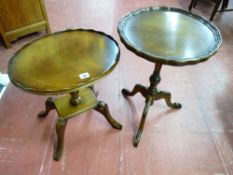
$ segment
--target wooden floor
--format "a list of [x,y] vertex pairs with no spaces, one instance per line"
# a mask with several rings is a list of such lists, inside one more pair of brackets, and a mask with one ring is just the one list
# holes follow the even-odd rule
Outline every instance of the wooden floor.
[[[116,28],[119,20],[130,11],[149,6],[169,6],[187,9],[190,0],[72,0],[45,0],[47,11],[52,32],[74,28],[89,28],[102,31],[111,35],[119,42],[121,50],[120,62],[115,70],[106,78],[97,84],[96,88],[99,92],[98,99],[107,102],[114,118],[124,125],[122,131],[114,130],[100,114],[94,111],[89,111],[69,120],[65,135],[65,146],[60,162],[54,161],[52,157],[54,144],[56,140],[55,127],[57,116],[56,112],[51,112],[46,119],[38,119],[37,114],[44,106],[45,97],[28,94],[16,88],[11,83],[0,101],[0,175],[143,175],[233,175],[233,169],[233,36],[233,11],[216,15],[213,22],[218,26],[223,36],[223,43],[219,52],[208,61],[194,66],[177,67],[163,66],[161,74],[162,80],[159,85],[160,89],[171,91],[173,100],[182,103],[183,107],[179,110],[170,110],[163,101],[158,101],[150,109],[143,134],[138,148],[133,148],[132,139],[136,133],[139,124],[144,103],[144,100],[139,94],[127,100],[121,94],[121,88],[131,88],[137,83],[149,85],[148,77],[152,73],[154,65],[149,62],[138,57],[126,49],[120,41]],[[6,50],[0,42],[0,72],[6,73],[8,61],[13,54],[25,44],[45,34],[43,33],[31,35],[20,39],[13,43],[13,48]],[[193,12],[209,18],[213,5],[210,0],[199,2]]]

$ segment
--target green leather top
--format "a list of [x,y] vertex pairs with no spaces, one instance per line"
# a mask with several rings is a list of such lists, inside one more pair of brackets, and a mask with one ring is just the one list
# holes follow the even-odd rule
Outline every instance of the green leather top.
[[126,47],[138,55],[150,61],[165,64],[178,66],[183,65],[193,64],[204,61],[217,52],[222,42],[222,37],[217,27],[209,21],[199,16],[192,14],[191,12],[175,8],[161,7],[151,7],[147,8],[144,8],[130,13],[120,20],[118,27],[118,32],[122,41]]

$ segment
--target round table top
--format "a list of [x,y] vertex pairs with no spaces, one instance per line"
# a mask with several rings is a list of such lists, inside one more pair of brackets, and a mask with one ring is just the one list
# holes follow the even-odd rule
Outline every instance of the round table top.
[[8,65],[8,73],[12,83],[24,90],[39,94],[58,94],[76,91],[83,87],[89,86],[98,80],[110,73],[119,61],[120,51],[117,43],[111,36],[107,35],[102,32],[98,32],[93,30],[78,29],[76,30],[69,30],[51,34],[36,40],[26,45],[15,54],[11,59]]
[[206,60],[217,52],[222,42],[222,37],[217,27],[209,21],[197,15],[191,13],[191,12],[175,8],[161,7],[151,7],[140,9],[130,13],[123,18],[121,20],[118,25],[118,32],[122,41],[126,47],[138,55],[152,62],[178,66],[198,63]]

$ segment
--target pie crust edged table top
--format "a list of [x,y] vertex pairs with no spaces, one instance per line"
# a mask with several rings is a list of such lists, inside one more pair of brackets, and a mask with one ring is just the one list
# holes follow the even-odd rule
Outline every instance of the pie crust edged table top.
[[149,8],[144,8],[131,12],[120,20],[118,27],[118,32],[121,40],[128,49],[144,59],[152,62],[155,66],[153,72],[149,78],[150,84],[149,86],[144,86],[140,84],[136,84],[131,90],[126,89],[122,89],[122,94],[126,97],[133,96],[139,93],[145,98],[145,102],[140,123],[137,132],[133,141],[133,145],[137,147],[140,141],[146,119],[149,109],[157,100],[164,99],[167,106],[173,109],[181,109],[182,105],[171,100],[171,93],[167,91],[158,90],[158,85],[161,80],[160,72],[163,65],[181,66],[194,64],[205,61],[216,53],[220,48],[222,41],[222,37],[217,27],[209,21],[199,16],[184,10],[175,8],[165,7],[147,7]]
[[34,93],[43,95],[50,94],[60,94],[69,93],[91,85],[98,80],[104,77],[110,73],[118,63],[120,54],[119,48],[117,42],[110,36],[102,32],[91,30],[77,29],[75,30],[68,30],[51,34],[36,40],[26,45],[15,54],[11,59],[8,65],[8,73],[12,83],[24,90]]
[[148,61],[157,62],[163,64],[179,66],[198,63],[206,60],[217,52],[222,42],[222,37],[217,27],[211,22],[197,15],[191,13],[191,12],[176,8],[166,7],[149,7],[147,8],[143,8],[130,13],[123,18],[121,20],[118,25],[118,32],[122,41],[127,48]]
[[58,98],[48,97],[45,103],[45,110],[41,111],[37,116],[42,118],[47,117],[51,110],[56,110],[58,114],[58,118],[56,124],[56,129],[57,139],[53,157],[56,161],[60,160],[62,154],[64,142],[64,134],[67,123],[69,119],[83,112],[93,109],[104,116],[110,125],[114,128],[120,130],[122,129],[122,125],[115,120],[111,115],[108,106],[105,102],[96,100],[97,94],[93,85],[96,81],[105,77],[113,70],[119,61],[120,52],[117,42],[110,36],[102,32],[84,29],[77,29],[75,30],[68,30],[51,34],[36,40],[26,45],[13,56],[9,62],[8,67],[8,73],[12,83],[23,90],[41,95],[57,95],[62,94]]

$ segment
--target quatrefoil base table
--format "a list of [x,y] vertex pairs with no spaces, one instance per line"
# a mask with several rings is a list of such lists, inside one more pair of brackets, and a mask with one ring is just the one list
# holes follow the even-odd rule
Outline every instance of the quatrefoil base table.
[[180,103],[171,102],[171,94],[166,91],[160,91],[157,87],[161,79],[160,72],[163,65],[178,66],[193,65],[207,60],[217,52],[222,42],[222,37],[217,27],[209,21],[188,11],[176,8],[162,7],[149,7],[145,8],[139,9],[130,13],[121,19],[118,25],[118,32],[121,40],[126,47],[127,48],[138,56],[153,63],[155,67],[153,72],[149,79],[150,83],[149,87],[146,87],[140,84],[136,84],[132,90],[123,89],[122,92],[124,96],[132,96],[139,92],[145,99],[145,104],[140,124],[133,144],[137,148],[141,137],[149,107],[153,104],[155,100],[164,99],[168,106],[174,109],[179,109],[182,107]]

